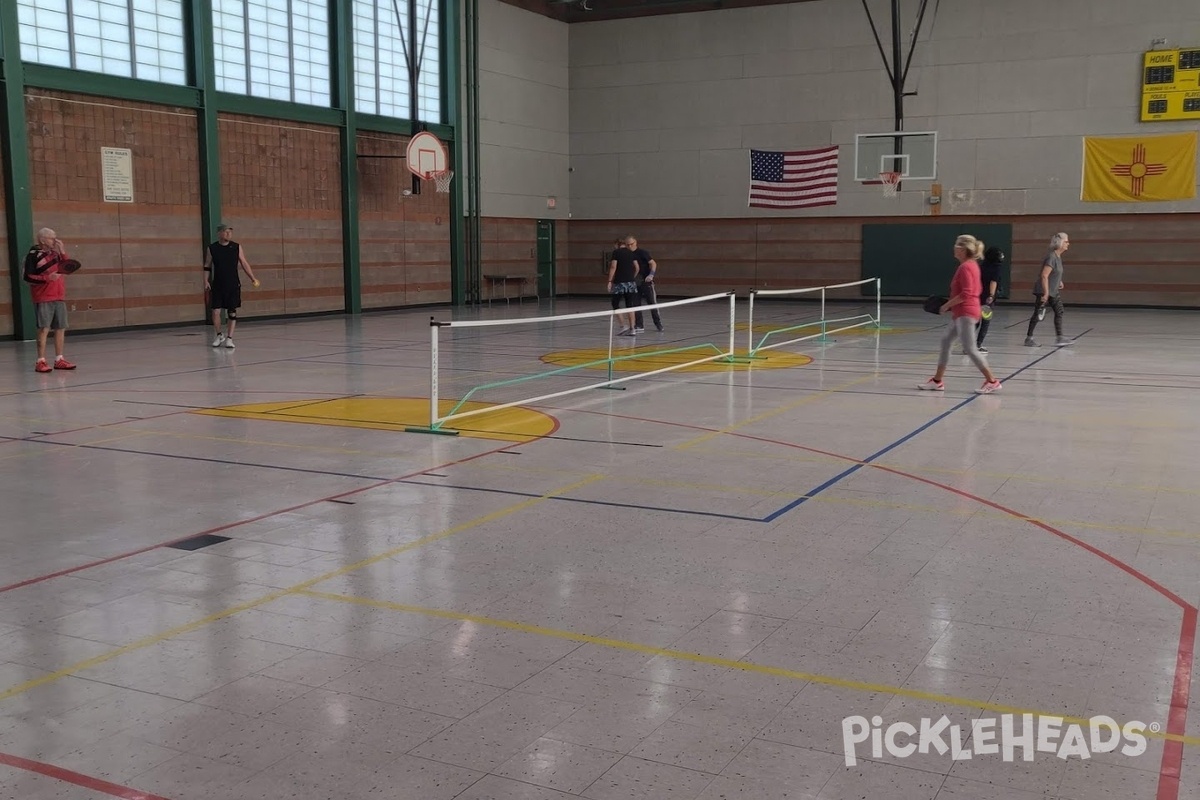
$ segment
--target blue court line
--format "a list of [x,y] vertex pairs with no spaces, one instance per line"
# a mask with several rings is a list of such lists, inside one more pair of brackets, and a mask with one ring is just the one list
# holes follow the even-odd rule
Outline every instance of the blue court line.
[[[762,522],[769,523],[799,506],[890,452],[906,443],[983,395],[973,394],[962,401],[866,458],[857,463],[776,511],[763,518]],[[1062,348],[1054,348],[1002,379],[1002,383],[1012,379],[1058,352]],[[1077,341],[1093,329],[1089,328],[1072,340]]]

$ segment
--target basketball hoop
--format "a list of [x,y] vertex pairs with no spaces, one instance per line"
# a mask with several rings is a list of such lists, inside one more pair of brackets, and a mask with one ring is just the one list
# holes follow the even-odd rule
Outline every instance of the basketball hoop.
[[430,177],[435,181],[437,193],[449,193],[451,183],[454,174],[453,170],[445,170],[443,171],[431,173]]
[[879,177],[880,181],[883,186],[883,197],[890,199],[897,197],[898,193],[898,186],[901,176],[900,172],[893,171],[889,172],[880,172]]

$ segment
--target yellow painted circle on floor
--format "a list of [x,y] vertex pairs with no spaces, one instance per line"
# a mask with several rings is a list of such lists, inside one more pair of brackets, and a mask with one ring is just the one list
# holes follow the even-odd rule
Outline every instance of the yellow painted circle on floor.
[[[675,348],[668,345],[650,346],[613,350],[613,373],[640,373],[681,365],[717,354],[713,348]],[[735,350],[735,360],[731,363],[723,358],[677,368],[674,372],[726,372],[730,370],[795,368],[810,364],[813,359],[806,355],[776,350],[767,351],[746,360],[744,350]],[[603,371],[608,369],[607,348],[591,348],[550,352],[540,358],[544,362],[553,365]]]
[[[393,431],[429,426],[429,400],[415,398],[355,397],[327,399],[295,399],[279,402],[247,404],[200,410],[196,412],[205,415]],[[554,433],[559,428],[558,420],[548,414],[522,407],[513,407],[494,412],[478,414],[446,425],[445,429],[467,437],[505,441],[522,442]],[[456,413],[488,408],[491,404],[467,401]],[[456,400],[440,400],[439,416],[449,414],[456,404]]]

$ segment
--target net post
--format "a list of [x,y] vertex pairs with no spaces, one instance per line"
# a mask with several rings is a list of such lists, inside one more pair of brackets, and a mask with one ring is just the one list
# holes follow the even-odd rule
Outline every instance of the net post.
[[607,382],[596,388],[618,391],[624,391],[627,387],[611,385],[614,379],[613,367],[614,365],[613,353],[614,333],[615,322],[617,313],[615,310],[609,317],[610,321],[608,339],[607,366]]
[[439,329],[431,316],[430,330],[431,334],[431,356],[430,361],[431,365],[430,382],[430,428],[436,428],[439,405],[439,387],[438,383],[439,371]]
[[607,352],[607,380],[611,382],[613,378],[613,351],[615,319],[615,315],[609,317],[610,323],[608,335]]
[[761,360],[763,357],[753,355],[753,307],[755,290],[751,288],[749,298],[749,314],[746,355],[736,356],[736,290],[730,291],[728,295],[729,299],[729,351],[721,359],[726,363],[748,363],[753,360]]
[[736,293],[732,290],[729,294],[729,343],[728,358],[732,360],[735,353],[735,338],[736,316]]
[[405,428],[406,432],[424,433],[456,436],[459,432],[441,428],[438,419],[438,411],[440,403],[438,379],[439,373],[439,328],[444,325],[431,316],[430,321],[431,340],[430,355],[430,398],[429,421],[428,427],[418,426],[410,426]]
[[820,309],[821,333],[818,341],[824,342],[829,341],[826,332],[827,328],[826,317],[826,290],[824,286],[820,288]]
[[751,288],[749,291],[749,305],[747,323],[747,331],[746,336],[747,344],[745,357],[749,360],[756,358],[755,354],[754,339],[754,312],[755,300],[758,289]]
[[878,330],[882,330],[881,305],[881,278],[878,276],[875,280],[876,292],[876,326]]
[[[747,344],[745,356],[733,356],[734,347],[731,347],[731,354],[726,360],[730,362],[747,363],[756,360],[765,360],[766,357],[756,355],[754,343],[754,303],[757,290],[753,288],[749,290],[749,306],[747,326]],[[736,327],[735,321],[732,325]],[[733,335],[731,331],[731,340]]]
[[758,290],[752,288],[749,293],[749,305],[747,327],[747,356],[753,356],[753,333],[754,311],[755,296]]

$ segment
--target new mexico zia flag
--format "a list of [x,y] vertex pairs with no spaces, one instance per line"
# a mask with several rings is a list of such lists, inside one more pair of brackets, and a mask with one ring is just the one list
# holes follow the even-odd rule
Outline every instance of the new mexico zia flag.
[[1197,134],[1191,132],[1182,134],[1133,137],[1084,137],[1084,162],[1081,200],[1094,202],[1139,202],[1189,199],[1195,196],[1197,179],[1196,168]]

